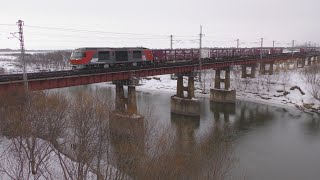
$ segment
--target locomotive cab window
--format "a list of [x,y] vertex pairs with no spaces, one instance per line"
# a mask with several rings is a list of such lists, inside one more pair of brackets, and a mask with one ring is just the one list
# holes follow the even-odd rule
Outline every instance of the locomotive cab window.
[[72,59],[79,59],[85,57],[85,53],[81,51],[74,51],[73,53],[72,51],[71,58]]
[[110,52],[108,51],[100,51],[98,54],[98,59],[101,60],[110,60]]
[[140,51],[133,51],[133,59],[142,59],[142,52]]
[[116,60],[117,61],[128,61],[128,51],[117,51],[115,52]]

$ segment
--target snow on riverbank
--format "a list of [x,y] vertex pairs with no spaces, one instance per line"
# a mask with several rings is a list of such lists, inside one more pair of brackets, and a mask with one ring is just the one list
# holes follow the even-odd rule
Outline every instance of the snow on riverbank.
[[[273,75],[261,75],[257,74],[255,79],[246,79],[240,78],[239,71],[235,70],[231,77],[231,89],[235,89],[237,92],[237,99],[273,105],[273,106],[288,107],[295,107],[301,110],[311,110],[313,107],[313,111],[319,110],[320,106],[320,102],[314,99],[308,91],[308,86],[303,79],[300,73],[301,69],[300,69],[277,73]],[[137,87],[137,91],[150,92],[164,92],[173,95],[176,93],[176,80],[171,79],[170,75],[161,75],[159,76],[144,78],[142,82],[143,85]],[[195,89],[196,97],[201,97],[210,98],[209,89],[213,87],[214,72],[209,70],[203,79],[206,79],[205,93],[202,93],[199,82],[195,82]],[[184,84],[187,85],[187,80],[185,76]]]

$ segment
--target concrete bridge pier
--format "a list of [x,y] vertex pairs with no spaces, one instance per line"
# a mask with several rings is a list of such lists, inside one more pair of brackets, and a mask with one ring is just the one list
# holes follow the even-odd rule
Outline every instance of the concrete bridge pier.
[[297,69],[297,59],[290,59],[284,62],[284,69],[285,71],[289,70],[293,70]]
[[260,73],[263,75],[267,74],[272,75],[273,73],[273,68],[274,62],[261,62],[260,65]]
[[319,64],[320,62],[320,56],[316,56],[312,57],[314,58],[314,64]]
[[291,61],[293,60],[288,60],[283,62],[283,67],[284,71],[286,71],[290,70],[290,67],[292,63]]
[[[136,95],[135,86],[127,82],[130,81],[115,81],[113,82],[116,86],[115,109],[110,115],[110,127],[111,131],[114,135],[129,138],[133,138],[135,139],[139,137],[143,134],[143,125],[144,117],[137,112]],[[125,97],[124,88],[125,85],[128,86],[128,90],[127,97]]]
[[[136,94],[136,90],[135,87],[137,87],[129,82],[131,81],[113,81],[113,85],[114,83],[116,86],[116,87],[115,108],[117,112],[130,115],[137,114]],[[124,86],[128,86],[128,90],[127,97],[125,97],[124,88]]]
[[312,66],[310,65],[314,63],[312,63],[313,59],[312,61],[312,56],[310,56],[306,58],[306,62],[305,66]]
[[257,65],[243,65],[242,68],[242,73],[241,78],[249,78],[247,77],[251,78],[255,78],[256,66]]
[[[210,89],[210,101],[214,102],[231,103],[235,103],[236,97],[236,91],[234,90],[230,90],[230,68],[227,68],[223,70],[216,70],[215,72],[215,76],[214,89]],[[225,75],[225,77],[221,79],[221,75],[223,71]],[[222,89],[221,83],[225,84],[224,85],[224,89]]]
[[279,61],[275,61],[274,67],[275,65],[275,70],[276,72],[285,71],[289,70],[289,60],[277,60]]
[[316,58],[319,56],[313,56],[312,59],[312,65],[315,65],[319,63],[319,59]]
[[125,109],[126,104],[126,102],[125,104],[126,99],[124,95],[124,90],[123,85],[119,84],[116,84],[116,91],[115,104],[115,108],[117,111],[124,112],[126,108]]
[[[111,142],[115,149],[115,155],[119,168],[128,174],[131,174],[130,169],[134,169],[139,167],[139,160],[136,159],[128,164],[128,159],[133,159],[139,156],[143,156],[145,151],[144,149],[145,141],[144,143],[145,136],[144,117],[137,113],[136,95],[135,86],[128,82],[130,81],[115,81],[113,82],[116,86],[115,109],[110,115],[109,120],[109,125],[111,137]],[[128,90],[127,97],[125,97],[124,86],[128,86]]]
[[283,62],[281,61],[275,61],[275,71],[278,72],[281,70],[282,70],[283,64]]
[[303,68],[305,65],[305,58],[301,58],[297,59],[297,68]]
[[312,58],[313,60],[312,64],[315,65],[318,63],[317,60],[317,56],[313,56]]
[[128,88],[128,100],[127,109],[129,114],[137,114],[137,110],[136,95],[136,90],[134,85],[129,85]]
[[297,65],[298,65],[297,59],[293,59],[289,60],[289,70],[292,70],[297,69]]
[[320,62],[320,56],[316,56],[316,63],[319,64]]
[[[191,72],[189,73],[182,73],[176,74],[177,78],[177,91],[176,95],[171,97],[171,112],[177,114],[191,116],[200,116],[200,104],[199,100],[195,99],[195,95],[194,90],[195,90],[194,85],[194,78],[197,74],[195,72]],[[189,77],[188,78],[188,84],[185,88],[183,81],[183,77],[185,76]],[[185,97],[185,92],[187,92],[187,94]]]

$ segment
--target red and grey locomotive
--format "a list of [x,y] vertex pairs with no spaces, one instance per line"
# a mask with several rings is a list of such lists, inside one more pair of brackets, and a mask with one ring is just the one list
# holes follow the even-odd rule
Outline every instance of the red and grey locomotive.
[[109,48],[80,48],[73,51],[70,58],[70,63],[73,69],[96,68],[107,68],[115,66],[126,65],[132,65],[134,66],[152,61],[153,61],[153,55],[151,50],[144,48],[136,47],[138,48]]

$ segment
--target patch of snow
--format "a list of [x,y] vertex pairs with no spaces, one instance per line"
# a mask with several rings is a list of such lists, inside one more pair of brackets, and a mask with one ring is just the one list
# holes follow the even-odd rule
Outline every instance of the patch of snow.
[[[37,143],[36,144],[34,149],[37,171],[35,175],[31,174],[30,152],[28,148],[25,140],[29,139],[24,137],[22,138],[13,138],[9,139],[3,136],[0,140],[0,175],[1,179],[28,179],[32,180],[61,179],[65,179],[63,171],[67,168],[71,170],[71,175],[75,177],[77,176],[76,169],[78,167],[78,163],[72,160],[64,154],[59,152],[52,144],[44,140],[37,138],[33,141]],[[108,172],[107,179],[113,179],[119,175],[119,171],[112,166],[108,165]],[[86,177],[88,179],[97,179],[97,175],[89,168],[89,171]],[[19,151],[20,143],[22,142],[21,148]],[[130,179],[128,176],[124,176],[126,179]],[[22,141],[20,141],[21,139],[26,139]],[[43,160],[39,163],[41,158]]]
[[[307,90],[307,85],[302,78],[300,74],[301,69],[291,70],[292,71],[283,72],[269,76],[270,75],[256,75],[256,78],[252,79],[243,79],[233,73],[231,77],[231,89],[235,89],[236,93],[237,99],[254,102],[272,105],[282,107],[295,107],[302,108],[306,104],[312,104],[312,107],[316,108],[320,107],[320,102],[315,100]],[[157,94],[158,93],[167,93],[174,96],[176,92],[177,80],[172,80],[170,75],[160,75],[155,77],[144,78],[142,86],[137,86],[135,90],[139,91]],[[214,76],[215,75],[210,75],[202,79],[205,79],[207,83],[205,93],[202,92],[199,82],[195,82],[195,89],[196,97],[201,97],[210,98],[209,91],[213,88]],[[289,89],[295,86],[299,87],[305,94],[301,94],[301,92],[297,89],[291,90]],[[188,81],[184,80],[185,87]],[[283,92],[285,91],[289,93],[285,95]],[[244,81],[250,81],[249,83]],[[208,73],[213,74],[213,72]]]

